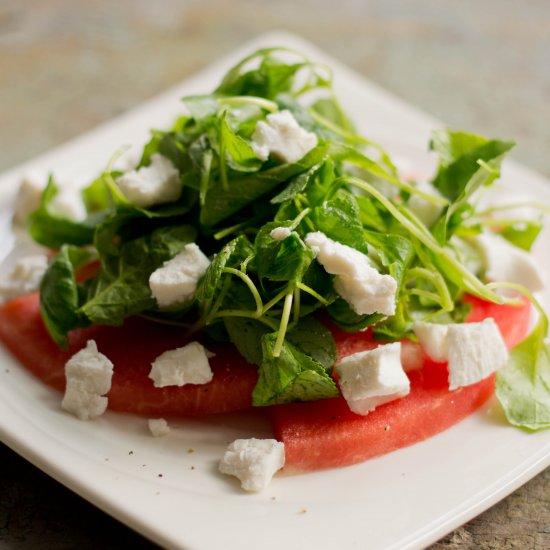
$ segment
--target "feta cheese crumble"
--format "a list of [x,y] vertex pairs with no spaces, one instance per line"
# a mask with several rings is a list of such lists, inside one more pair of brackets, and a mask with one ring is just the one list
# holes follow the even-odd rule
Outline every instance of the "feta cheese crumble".
[[17,297],[29,294],[39,289],[41,281],[48,267],[48,259],[46,255],[42,254],[35,254],[20,258],[15,264],[10,272],[3,276],[0,280],[0,304]]
[[170,432],[170,428],[166,420],[162,418],[156,419],[148,419],[148,426],[151,433],[154,437],[162,437],[168,435]]
[[447,343],[448,325],[418,321],[413,324],[413,329],[420,342],[421,346],[431,360],[442,363],[448,361],[448,348]]
[[275,227],[270,233],[270,235],[274,240],[281,241],[285,239],[290,236],[292,232],[290,228],[286,227]]
[[155,205],[177,201],[180,197],[182,192],[182,186],[179,177],[179,173],[170,160],[162,155],[156,153],[151,156],[151,162],[149,166],[143,166],[138,169],[125,173],[117,178],[116,182],[122,192],[128,200],[128,201],[141,208],[147,208]]
[[160,308],[181,304],[192,298],[199,280],[206,271],[211,263],[196,244],[192,243],[184,246],[183,251],[152,273],[149,280],[150,289]]
[[321,232],[313,232],[306,235],[305,242],[317,255],[317,261],[324,267],[327,272],[336,276],[334,286],[336,291],[352,308],[358,314],[364,314],[381,313],[385,315],[393,315],[395,311],[395,295],[397,288],[397,283],[393,277],[381,274],[371,266],[368,257],[364,254],[353,248],[334,241]]
[[108,399],[104,395],[110,390],[113,371],[113,364],[106,356],[100,353],[94,340],[89,340],[86,347],[82,349],[71,357],[65,366],[66,388],[62,403],[62,408],[84,421],[96,418],[104,413],[107,407]]
[[449,389],[453,390],[459,387],[471,385],[485,378],[497,370],[505,366],[508,359],[508,350],[496,323],[493,318],[488,318],[478,323],[472,323],[441,325],[422,322],[415,322],[413,329],[426,353],[434,362],[448,362],[449,382]]
[[532,292],[544,290],[546,275],[531,254],[513,245],[500,235],[489,233],[482,233],[475,238],[475,242],[483,258],[485,270],[485,276],[488,281],[505,282],[510,282],[522,285]]
[[183,347],[167,351],[158,356],[153,363],[149,376],[153,381],[155,387],[178,386],[182,386],[186,384],[204,384],[209,382],[213,379],[213,374],[208,361],[209,354],[205,348],[198,342],[192,342]]
[[236,440],[229,445],[219,465],[220,473],[236,476],[241,482],[241,487],[247,491],[260,491],[268,486],[274,474],[284,466],[284,444],[273,439],[240,439]]
[[351,411],[360,415],[366,415],[380,405],[407,395],[410,391],[410,383],[401,363],[401,342],[386,344],[371,350],[359,352],[346,357],[336,366],[339,378],[339,383],[343,396],[346,400]]
[[268,114],[265,121],[259,121],[252,136],[251,145],[258,158],[264,161],[268,159],[270,155],[285,163],[290,163],[298,161],[317,145],[318,140],[316,134],[308,131],[300,126],[290,111],[284,110],[279,112]]

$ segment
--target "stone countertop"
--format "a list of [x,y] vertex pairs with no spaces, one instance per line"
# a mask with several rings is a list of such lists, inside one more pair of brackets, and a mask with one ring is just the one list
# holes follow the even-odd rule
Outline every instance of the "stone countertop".
[[[115,116],[177,82],[261,32],[282,28],[299,34],[390,91],[453,126],[519,141],[514,158],[550,177],[550,62],[550,9],[547,0],[532,0],[519,3],[506,0],[464,0],[454,3],[423,0],[386,2],[382,0],[301,1],[189,0],[123,0],[115,3],[107,0],[27,0],[23,2],[0,0],[0,170],[8,169]],[[149,548],[151,544],[38,471],[5,447],[0,447],[0,543],[3,548]],[[550,549],[550,470],[545,471],[506,499],[433,546],[438,549]]]

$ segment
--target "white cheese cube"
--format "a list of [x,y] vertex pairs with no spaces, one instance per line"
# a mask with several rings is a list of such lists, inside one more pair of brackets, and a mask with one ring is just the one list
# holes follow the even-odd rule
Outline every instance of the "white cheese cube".
[[447,362],[449,375],[449,390],[473,384],[485,378],[505,365],[508,359],[508,350],[494,319],[488,318],[481,322],[443,325],[420,322],[414,324],[413,329],[427,355],[436,362]]
[[514,246],[500,235],[489,233],[483,233],[475,238],[475,243],[482,255],[485,269],[485,277],[488,281],[517,283],[524,286],[532,292],[543,290],[545,285],[546,275],[533,256],[526,251]]
[[436,362],[446,362],[448,358],[447,336],[448,332],[448,325],[416,321],[413,326],[413,330],[420,342],[420,344],[430,359]]
[[286,227],[275,227],[270,233],[270,235],[274,240],[281,241],[285,239],[290,236],[292,232],[290,228]]
[[179,177],[179,173],[170,160],[162,155],[156,153],[151,156],[151,162],[149,166],[143,166],[137,170],[125,173],[116,179],[117,184],[128,201],[141,208],[147,208],[155,205],[177,201],[180,197],[182,192],[182,186]]
[[338,373],[341,391],[349,406],[350,410],[359,415],[366,415],[380,405],[407,395],[410,391],[410,383],[401,363],[401,345],[398,341],[366,351],[359,352],[343,358],[336,368]]
[[343,275],[337,276],[334,283],[334,287],[336,291],[352,308],[359,315],[367,314],[380,313],[386,315],[393,315],[395,312],[395,296],[397,285],[395,279],[389,275],[382,275],[373,268],[369,268],[362,278],[354,278]]
[[[443,211],[443,207],[439,204],[435,204],[420,196],[412,193],[406,207],[427,227],[431,227],[433,223],[437,220]],[[441,197],[441,195],[435,187],[429,183],[424,181],[418,181],[416,188],[432,196]]]
[[487,377],[492,373],[506,365],[508,358],[508,353],[505,343],[493,318],[489,318],[480,323],[449,324],[447,339],[448,352],[449,390],[473,384]]
[[274,474],[284,466],[284,444],[273,439],[238,439],[229,445],[219,465],[220,473],[236,476],[241,482],[242,488],[247,491],[260,491],[268,486]]
[[311,232],[306,235],[305,240],[306,245],[316,253],[316,259],[324,268],[329,273],[335,275],[345,275],[349,277],[360,278],[370,269],[372,269],[369,258],[364,254],[353,248],[342,244],[329,238],[322,232]]
[[258,158],[264,161],[271,155],[285,163],[290,163],[298,161],[317,145],[317,135],[306,130],[300,126],[290,111],[284,110],[279,112],[268,114],[265,121],[259,121],[252,136],[252,141],[251,145]]
[[160,308],[181,304],[192,298],[199,280],[206,271],[211,263],[195,243],[185,245],[181,253],[165,263],[151,274],[149,281],[150,289]]
[[162,418],[156,419],[148,419],[148,426],[151,433],[154,437],[162,437],[168,435],[170,432],[170,428],[166,420]]
[[23,257],[17,260],[11,271],[0,279],[0,304],[11,299],[31,293],[39,289],[41,281],[48,266],[48,259],[46,255],[42,254],[36,254]]
[[334,286],[337,293],[359,314],[381,313],[387,315],[393,315],[395,311],[395,295],[397,288],[397,284],[394,278],[389,275],[381,274],[371,266],[369,258],[364,254],[353,248],[334,241],[321,232],[313,232],[306,235],[305,242],[316,254],[317,261],[321,264],[328,273],[336,275]]
[[21,225],[24,225],[29,214],[34,211],[39,207],[42,193],[45,187],[47,179],[37,174],[31,173],[24,176],[21,181],[15,201],[14,214],[14,222]]
[[94,340],[89,340],[86,347],[82,349],[70,358],[65,367],[65,372],[67,383],[84,391],[101,395],[105,394],[110,390],[113,371],[113,364],[107,357],[98,351],[97,345]]
[[108,405],[108,398],[97,394],[82,391],[76,388],[70,388],[68,387],[63,398],[62,404],[62,408],[75,416],[81,420],[85,421],[95,419],[104,414]]
[[186,384],[204,384],[209,382],[213,379],[213,374],[208,361],[208,352],[199,342],[192,342],[183,347],[167,351],[157,357],[153,363],[149,376],[153,381],[155,387],[176,386],[182,386]]
[[102,395],[110,391],[113,371],[113,364],[107,357],[99,352],[95,341],[89,339],[87,346],[71,357],[65,366],[66,386],[65,393],[61,407],[82,420],[94,419],[104,413],[107,407],[108,399]]

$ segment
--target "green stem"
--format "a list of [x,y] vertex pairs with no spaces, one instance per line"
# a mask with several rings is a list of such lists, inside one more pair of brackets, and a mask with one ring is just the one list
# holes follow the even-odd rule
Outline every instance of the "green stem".
[[281,291],[273,298],[263,307],[262,314],[264,314],[267,312],[275,305],[284,297],[288,294],[288,288],[286,287]]
[[294,290],[293,314],[293,319],[292,324],[295,325],[298,323],[300,316],[300,289],[296,287]]
[[403,215],[395,205],[371,185],[359,178],[347,176],[339,178],[343,183],[356,186],[370,194],[379,201],[398,222],[402,225],[405,230],[415,237],[436,255],[444,258],[456,271],[461,277],[469,291],[480,297],[496,303],[502,303],[501,297],[494,293],[486,286],[474,275],[452,256],[451,256],[447,250],[441,247],[427,228],[418,222]]
[[315,291],[315,290],[301,282],[299,282],[295,285],[300,289],[309,294],[315,298],[319,301],[325,306],[329,305],[329,302],[322,296]]
[[288,227],[291,231],[295,230],[304,218],[311,212],[311,208],[308,207],[303,210],[300,213],[294,220],[290,226]]
[[249,311],[245,310],[235,310],[231,309],[229,310],[223,310],[218,312],[216,316],[217,318],[230,317],[239,317],[250,318],[261,322],[269,327],[274,331],[278,330],[279,325],[275,322],[265,316],[259,317],[257,316],[256,312]]
[[289,320],[292,309],[293,297],[293,291],[285,296],[283,311],[275,344],[273,350],[273,357],[279,357],[282,349],[285,338]]
[[222,97],[218,98],[219,104],[240,105],[253,105],[270,112],[275,112],[279,109],[278,104],[274,102],[261,97],[253,96],[233,96],[231,97]]
[[229,273],[236,276],[242,280],[247,286],[251,292],[256,304],[256,310],[255,314],[258,318],[262,315],[263,309],[263,303],[260,295],[254,283],[250,278],[250,277],[241,271],[233,268],[225,267],[223,270],[224,273]]

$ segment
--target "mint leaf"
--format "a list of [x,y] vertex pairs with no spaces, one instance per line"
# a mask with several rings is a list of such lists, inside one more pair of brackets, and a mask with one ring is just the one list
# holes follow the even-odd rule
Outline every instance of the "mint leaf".
[[220,115],[219,124],[219,143],[220,155],[224,154],[222,161],[227,163],[231,169],[241,172],[255,172],[260,168],[263,163],[256,155],[251,146],[241,137],[233,131],[227,121],[227,112],[225,111]]
[[52,206],[53,200],[60,190],[51,176],[42,195],[41,201],[38,209],[30,214],[27,220],[27,228],[32,238],[38,243],[52,249],[60,249],[65,243],[78,246],[92,243],[95,227],[103,219],[104,213],[90,214],[87,219],[80,222],[71,219],[53,211]]
[[281,281],[296,282],[301,280],[315,257],[315,253],[308,247],[296,233],[292,233],[281,242],[271,237],[271,231],[277,227],[287,227],[291,224],[290,220],[285,222],[271,222],[264,225],[259,231],[254,242],[255,262],[259,278],[267,278],[273,281]]
[[328,237],[341,243],[352,247],[366,254],[368,253],[368,249],[364,236],[364,230],[361,222],[358,204],[353,194],[345,189],[339,189],[332,199],[324,201],[322,205],[316,207],[312,213],[311,217],[318,230],[326,234]]
[[301,319],[297,325],[287,332],[287,340],[295,346],[300,351],[312,358],[330,373],[338,357],[336,346],[331,332],[320,321],[309,315]]
[[335,383],[320,364],[299,350],[286,340],[278,357],[273,357],[273,352],[276,340],[276,334],[265,334],[262,338],[262,354],[263,358],[259,371],[259,380],[253,392],[253,406],[264,406],[295,401],[307,401],[335,397],[339,394]]
[[65,244],[51,262],[42,280],[40,291],[40,308],[43,321],[52,339],[60,346],[64,348],[67,346],[67,333],[77,327],[88,325],[87,321],[78,314],[78,310],[81,300],[80,291],[76,279],[76,270],[96,258],[94,251],[88,250]]
[[253,254],[252,246],[246,237],[240,236],[226,244],[214,257],[209,267],[199,282],[195,295],[196,300],[204,307],[210,303],[220,288],[223,271],[226,267],[237,267],[247,258]]
[[220,178],[215,179],[211,182],[205,197],[205,202],[200,214],[200,223],[206,226],[213,226],[224,220],[273,190],[296,175],[308,170],[323,159],[326,153],[326,146],[320,142],[315,148],[310,151],[301,159],[293,163],[288,163],[265,169],[255,173],[231,179],[225,189]]

